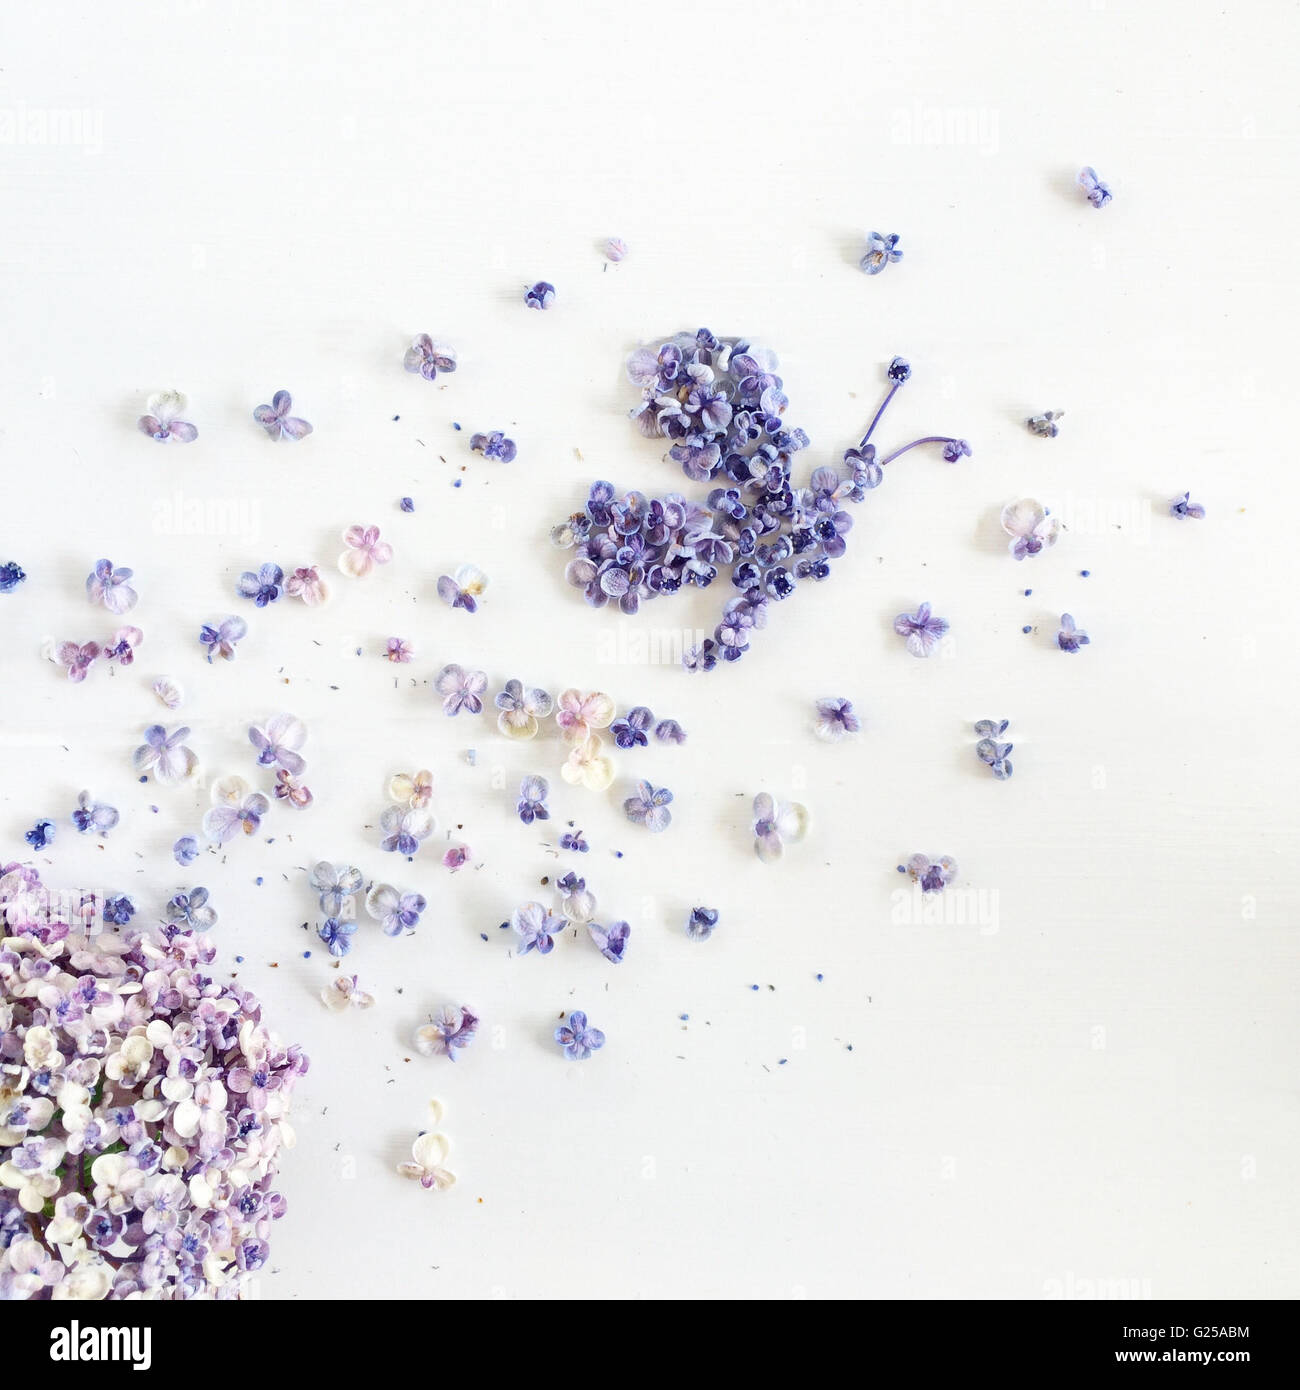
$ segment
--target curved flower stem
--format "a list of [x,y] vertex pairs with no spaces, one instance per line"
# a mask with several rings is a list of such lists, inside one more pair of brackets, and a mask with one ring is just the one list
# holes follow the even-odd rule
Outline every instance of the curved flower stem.
[[915,440],[895,450],[886,457],[879,460],[881,466],[885,465],[914,448],[927,443],[937,443],[942,444],[957,443],[957,439],[941,436],[927,436]]
[[883,416],[884,412],[903,383],[901,380],[892,384],[869,425],[858,447],[863,448],[869,442],[874,431]]

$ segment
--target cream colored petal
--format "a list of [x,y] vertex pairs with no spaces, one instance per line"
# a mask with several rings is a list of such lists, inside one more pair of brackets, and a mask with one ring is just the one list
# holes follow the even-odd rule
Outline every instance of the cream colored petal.
[[228,775],[214,780],[211,789],[211,799],[214,805],[222,805],[237,806],[242,805],[250,790],[249,785],[240,775]]
[[514,740],[527,740],[535,737],[539,727],[535,716],[523,710],[502,710],[498,716],[498,727],[501,733]]
[[583,708],[583,718],[589,729],[602,729],[608,727],[614,718],[616,707],[612,698],[602,692],[594,692],[586,697]]
[[449,1143],[445,1136],[438,1132],[430,1131],[417,1137],[412,1146],[412,1159],[427,1171],[435,1168],[445,1160],[449,1149]]
[[366,550],[351,548],[341,554],[338,561],[338,567],[344,574],[354,578],[363,578],[370,574],[374,566],[374,561],[371,554]]
[[810,815],[806,807],[800,803],[792,802],[784,805],[780,808],[777,822],[779,831],[784,839],[797,843],[803,839],[810,827]]

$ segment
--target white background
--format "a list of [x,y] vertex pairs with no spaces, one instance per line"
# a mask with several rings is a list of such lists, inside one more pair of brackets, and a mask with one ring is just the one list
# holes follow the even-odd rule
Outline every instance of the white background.
[[[62,821],[45,878],[135,893],[148,917],[183,883],[205,882],[219,910],[222,958],[311,1053],[265,1297],[1086,1296],[1095,1282],[1152,1296],[1300,1294],[1296,1247],[1294,645],[1295,432],[1279,408],[1295,368],[1296,9],[1284,4],[777,4],[204,4],[52,4],[9,14],[3,60],[1,551],[31,574],[0,606],[5,749],[0,824],[6,858],[38,815]],[[685,482],[628,424],[622,361],[636,342],[703,324],[775,347],[813,462],[830,462],[863,431],[895,352],[916,367],[879,436],[886,446],[931,431],[965,434],[976,455],[955,468],[916,450],[858,512],[849,554],[827,586],[795,595],[740,665],[700,679],[642,661],[616,637],[712,625],[721,593],[658,602],[633,621],[586,608],[546,536],[597,477],[660,492]],[[169,849],[207,804],[202,788],[138,787],[129,763],[164,672],[186,685],[185,719],[208,774],[255,773],[244,727],[284,708],[309,721],[310,811],[273,810],[260,837],[178,872]],[[549,687],[600,688],[686,725],[689,743],[625,756],[608,795],[560,783],[558,741],[507,745],[489,720],[444,719],[428,680],[448,660]],[[628,960],[612,968],[583,940],[518,961],[496,925],[560,864],[513,816],[513,785],[527,770],[551,776],[554,813],[585,828],[601,915],[633,922]],[[326,856],[430,897],[419,933],[393,942],[366,924],[348,962],[380,999],[374,1011],[334,1017],[316,1002],[330,962],[299,924],[318,920],[302,867]],[[100,554],[137,570],[138,663],[70,686],[40,655],[45,638],[104,639],[115,624],[82,590]],[[996,930],[894,922],[895,863],[917,849],[958,858],[959,889],[996,895]],[[413,866],[376,849],[387,778],[433,767],[440,829]],[[332,604],[254,609],[232,595],[237,574],[270,559],[334,575]],[[752,857],[748,799],[763,786],[809,803],[815,832],[775,867]],[[458,1187],[432,1195],[394,1175],[435,1094],[444,1101]],[[1070,525],[1054,552],[1017,566],[996,523],[1004,501],[1037,495]],[[410,1031],[433,1007],[472,1004],[484,1031],[456,1066],[412,1053]],[[133,428],[148,393],[171,385],[189,393],[198,442],[159,447]],[[334,570],[343,527],[378,523],[397,551],[389,569],[356,584]],[[618,803],[640,773],[675,790],[673,827],[659,838],[623,822]],[[914,661],[890,624],[925,598],[953,625],[944,655]],[[841,750],[811,738],[810,703],[826,693],[854,698],[867,727]],[[593,1061],[567,1064],[549,1039],[558,1014],[584,1007],[610,1041]],[[249,413],[283,386],[316,430],[304,443],[271,445]],[[458,348],[462,370],[433,386],[401,371],[402,350],[422,330]],[[999,785],[974,758],[971,721],[1011,718],[1016,777]],[[477,617],[438,604],[436,577],[468,559],[492,577]],[[251,628],[234,664],[204,665],[197,626],[239,611]],[[103,849],[65,820],[83,785],[123,811]],[[874,280],[855,269],[868,229],[901,233],[905,259]],[[469,454],[468,433],[497,427],[519,441],[509,468]],[[723,926],[702,946],[680,929],[693,902],[717,905]],[[1073,184],[1086,162],[1114,186],[1115,203],[1096,213]],[[474,847],[476,867],[450,878],[437,862],[448,829]],[[1062,609],[1094,639],[1074,658],[1052,644]],[[1203,523],[1169,520],[1166,500],[1190,488],[1210,513]],[[236,508],[239,524],[185,529],[191,505]],[[521,289],[541,277],[559,287],[552,312],[526,312]],[[1058,440],[1031,438],[1024,416],[1065,409]],[[408,669],[379,659],[390,634],[415,644]],[[632,246],[625,264],[606,268],[598,247],[611,234]]]

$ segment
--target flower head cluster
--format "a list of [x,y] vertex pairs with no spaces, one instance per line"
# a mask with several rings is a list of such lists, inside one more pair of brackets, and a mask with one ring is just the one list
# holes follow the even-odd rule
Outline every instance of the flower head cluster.
[[861,444],[844,454],[845,469],[823,466],[813,471],[806,487],[797,487],[792,476],[793,457],[809,445],[807,434],[784,421],[788,400],[775,356],[740,339],[722,339],[705,328],[634,352],[627,374],[643,395],[632,417],[645,436],[668,441],[669,454],[691,481],[712,486],[701,500],[674,491],[654,498],[636,490],[621,494],[604,479],[591,485],[585,507],[552,530],[553,543],[572,552],[565,576],[597,608],[614,602],[626,615],[638,612],[642,603],[689,586],[706,588],[725,576],[733,587],[712,636],[683,656],[686,669],[705,672],[744,656],[754,631],[766,626],[769,604],[787,599],[801,581],[819,582],[830,575],[832,562],[844,555],[853,521],[845,503],[859,501],[882,480],[884,465],[920,444],[938,443],[949,462],[970,454],[969,443],[944,436],[925,436],[879,459],[869,438],[891,399],[912,373],[900,357],[889,365],[889,391]]
[[0,563],[0,593],[7,593],[11,592],[26,579],[26,573],[18,563],[11,561]]
[[286,1117],[292,1088],[309,1063],[297,1046],[286,1046],[264,1026],[259,1002],[234,981],[217,982],[211,942],[176,922],[149,931],[93,932],[94,922],[42,886],[33,871],[10,866],[0,871],[0,907],[7,934],[0,938],[0,1299],[238,1298],[249,1275],[267,1263],[271,1222],[284,1214],[285,1201],[273,1188],[281,1150],[294,1142]]

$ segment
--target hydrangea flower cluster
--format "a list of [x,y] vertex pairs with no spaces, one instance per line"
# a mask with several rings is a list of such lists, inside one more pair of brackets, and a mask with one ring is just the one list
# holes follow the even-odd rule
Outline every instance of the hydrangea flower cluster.
[[9,864],[0,873],[0,1299],[238,1298],[268,1258],[270,1223],[284,1214],[285,1201],[273,1188],[281,1150],[294,1142],[287,1116],[292,1088],[309,1063],[297,1046],[286,1046],[265,1026],[257,999],[234,982],[218,983],[209,971],[215,952],[208,938],[177,922],[123,933],[104,932],[93,900],[50,892],[32,870]]
[[845,551],[853,521],[844,504],[861,500],[882,481],[885,465],[920,444],[938,443],[949,463],[971,454],[966,440],[927,435],[879,458],[871,438],[892,398],[911,375],[909,363],[897,357],[888,365],[889,390],[859,445],[844,452],[843,466],[814,469],[806,487],[795,487],[791,472],[794,456],[810,444],[807,434],[784,421],[788,400],[775,356],[740,339],[721,339],[705,328],[635,352],[628,361],[628,376],[642,391],[642,402],[632,415],[644,436],[670,440],[669,454],[692,482],[714,484],[702,501],[673,491],[656,498],[635,490],[621,494],[604,479],[592,484],[585,506],[551,531],[554,544],[573,551],[565,576],[596,608],[614,602],[624,614],[635,614],[642,603],[690,585],[705,589],[725,574],[734,588],[712,637],[684,655],[686,669],[707,671],[745,655],[752,631],[766,626],[769,603],[787,599],[801,581],[821,582]]

